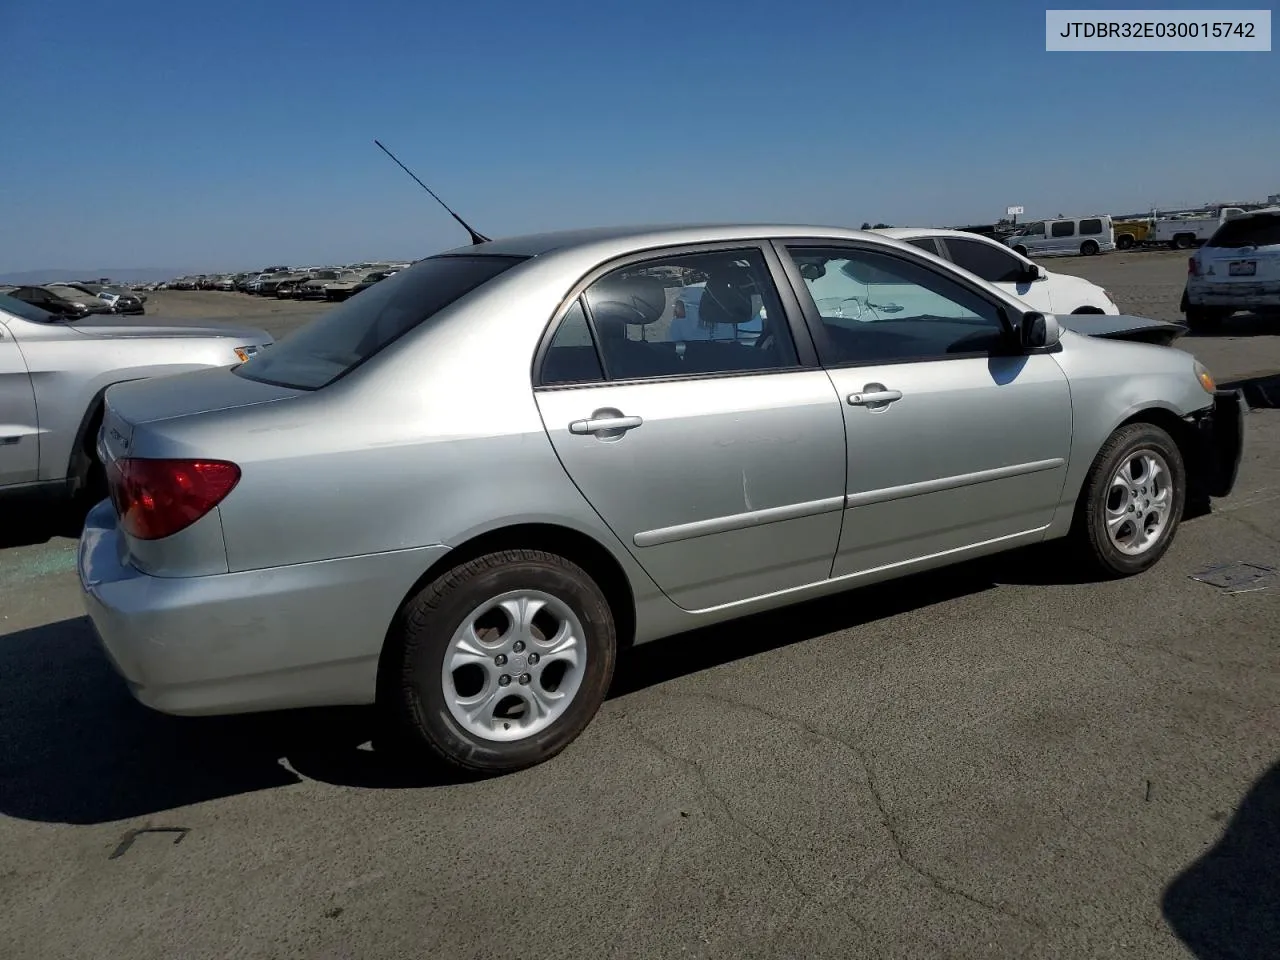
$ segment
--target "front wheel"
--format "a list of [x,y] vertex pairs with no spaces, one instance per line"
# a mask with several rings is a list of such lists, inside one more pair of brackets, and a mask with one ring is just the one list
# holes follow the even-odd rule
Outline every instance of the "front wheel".
[[1186,497],[1186,473],[1183,459],[1175,442],[1166,431],[1152,424],[1139,423],[1120,428],[1105,442],[1096,457],[1084,484],[1072,533],[1079,555],[1094,571],[1106,577],[1119,578],[1141,573],[1155,565],[1169,548],[1180,521]]
[[1029,257],[1028,251],[1026,247],[1021,245],[1017,245],[1013,247],[1014,252],[1024,257]]
[[612,678],[616,654],[615,622],[604,594],[586,572],[568,559],[541,551],[521,549],[491,553],[455,567],[429,584],[408,604],[390,638],[382,696],[409,735],[451,765],[472,774],[508,773],[549,760],[576,739],[599,710]]

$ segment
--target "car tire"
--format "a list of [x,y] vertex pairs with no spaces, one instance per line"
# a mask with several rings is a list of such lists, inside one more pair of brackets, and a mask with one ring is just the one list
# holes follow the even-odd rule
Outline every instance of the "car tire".
[[1218,310],[1202,307],[1195,307],[1188,305],[1183,311],[1188,329],[1194,332],[1204,332],[1218,329],[1229,315],[1229,311]]
[[1081,244],[1081,254],[1084,256],[1093,256],[1099,253],[1099,246],[1095,241],[1087,240]]
[[1012,248],[1014,252],[1024,257],[1029,257],[1027,248],[1021,245],[1017,245]]
[[[1150,423],[1134,423],[1116,430],[1105,442],[1094,459],[1079,498],[1071,534],[1076,553],[1092,572],[1111,579],[1136,575],[1150,569],[1162,558],[1174,539],[1186,501],[1186,468],[1179,448],[1167,431]],[[1157,503],[1163,503],[1163,511],[1150,509]],[[1160,482],[1160,473],[1167,474],[1167,482]],[[1152,522],[1155,513],[1161,514],[1156,522]]]
[[1122,234],[1115,239],[1119,250],[1128,250],[1134,246],[1134,238],[1128,234]]
[[[424,586],[405,606],[393,628],[383,666],[380,699],[391,712],[401,732],[456,769],[469,774],[492,775],[513,772],[552,759],[578,737],[599,710],[613,677],[617,646],[614,617],[603,591],[581,567],[558,555],[538,550],[517,549],[489,553],[454,567]],[[523,714],[512,716],[510,700],[522,701]],[[528,617],[523,627],[512,614]],[[549,645],[547,633],[562,640]],[[446,659],[458,668],[446,672]]]

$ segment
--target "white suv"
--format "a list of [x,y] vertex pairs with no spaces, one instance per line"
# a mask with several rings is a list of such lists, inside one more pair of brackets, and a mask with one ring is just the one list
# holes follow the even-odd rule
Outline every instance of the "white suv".
[[1100,314],[1117,315],[1121,312],[1105,289],[1082,278],[1052,272],[1011,250],[1002,244],[977,234],[962,231],[928,228],[882,228],[872,231],[905,242],[952,263],[999,287],[1029,304],[1032,309],[1046,313],[1063,314]]
[[1247,213],[1224,222],[1201,248],[1189,258],[1186,284],[1180,308],[1185,315],[1188,327],[1193,330],[1211,329],[1239,309],[1260,312],[1280,312],[1280,206]]

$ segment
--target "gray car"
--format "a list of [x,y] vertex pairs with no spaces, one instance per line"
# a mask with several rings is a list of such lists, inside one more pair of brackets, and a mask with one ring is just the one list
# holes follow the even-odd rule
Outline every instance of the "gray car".
[[269,333],[255,329],[158,319],[134,320],[112,315],[92,315],[78,319],[59,318],[28,302],[0,294],[0,495],[16,493],[48,493],[73,497],[85,490],[105,495],[105,480],[95,450],[106,389],[116,383],[235,364],[273,342]]
[[[732,226],[585,231],[491,241],[417,261],[239,366],[110,388],[100,442],[112,496],[91,511],[79,548],[79,570],[90,616],[112,660],[140,701],[168,714],[215,714],[322,705],[379,703],[410,737],[466,771],[505,772],[549,759],[583,731],[607,694],[619,650],[689,629],[1013,548],[1063,538],[1099,576],[1137,575],[1157,562],[1172,541],[1185,504],[1230,492],[1241,455],[1244,403],[1181,349],[1124,339],[1181,326],[1118,316],[1050,317],[933,254],[882,235],[818,227]],[[676,296],[698,288],[697,336],[671,332]]]

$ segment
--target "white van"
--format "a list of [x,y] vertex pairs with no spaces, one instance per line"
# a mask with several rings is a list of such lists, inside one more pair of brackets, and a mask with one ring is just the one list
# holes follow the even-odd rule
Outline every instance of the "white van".
[[1113,223],[1109,214],[1091,217],[1041,220],[1026,223],[1021,231],[1005,239],[1004,243],[1025,256],[1081,255],[1085,257],[1116,249]]

